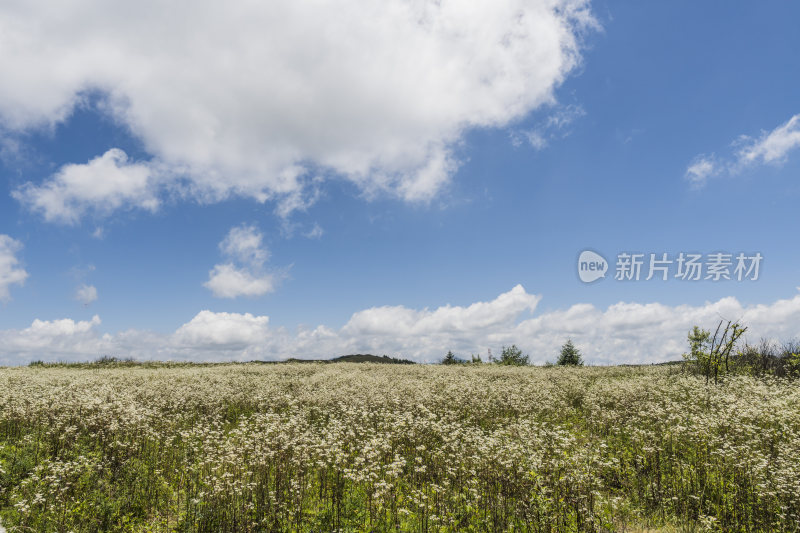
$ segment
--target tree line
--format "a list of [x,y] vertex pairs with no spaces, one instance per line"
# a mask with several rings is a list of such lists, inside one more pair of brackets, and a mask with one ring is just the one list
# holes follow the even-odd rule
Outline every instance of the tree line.
[[[792,341],[781,344],[765,339],[756,344],[742,343],[747,328],[737,321],[721,320],[713,331],[694,326],[687,336],[689,350],[682,355],[684,369],[689,372],[704,376],[706,383],[720,383],[726,375],[748,375],[757,376],[770,375],[783,378],[800,378],[800,342]],[[488,363],[509,366],[526,366],[530,364],[530,357],[514,344],[510,346],[503,346],[499,357],[494,357],[490,349],[488,353]],[[555,363],[546,362],[544,366],[583,366],[584,362],[580,351],[569,338],[562,346]],[[460,358],[449,350],[440,363],[446,365],[484,364],[480,355],[472,354],[469,360]]]
[[[508,347],[503,346],[499,357],[494,357],[490,349],[488,352],[488,363],[509,366],[526,366],[530,364],[530,357],[514,344]],[[559,366],[583,366],[584,363],[579,349],[575,347],[570,338],[561,347],[560,353],[555,364]],[[470,360],[466,360],[458,357],[450,350],[440,362],[445,365],[464,364],[482,364],[484,360],[478,355],[472,354]],[[548,362],[545,366],[553,366],[553,363]]]

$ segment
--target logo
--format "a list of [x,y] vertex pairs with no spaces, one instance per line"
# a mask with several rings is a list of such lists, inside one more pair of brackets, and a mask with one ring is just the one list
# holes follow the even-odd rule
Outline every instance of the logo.
[[581,281],[585,283],[590,283],[604,277],[608,269],[608,262],[600,255],[590,250],[586,250],[580,253],[578,260],[578,275]]
[[[693,281],[699,282],[706,281],[716,282],[729,281],[758,281],[764,257],[760,252],[717,252],[704,254],[691,252],[667,253],[646,253],[627,251],[617,254],[613,280],[622,282],[659,280],[665,282],[670,280]],[[610,265],[603,256],[591,250],[585,250],[580,253],[578,260],[578,275],[581,281],[588,284],[605,277]]]

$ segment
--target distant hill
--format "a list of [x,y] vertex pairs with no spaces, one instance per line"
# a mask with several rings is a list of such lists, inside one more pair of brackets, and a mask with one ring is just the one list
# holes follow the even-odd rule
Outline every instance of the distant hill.
[[402,364],[417,364],[412,360],[390,357],[386,355],[380,356],[369,354],[351,354],[336,357],[328,360],[322,359],[303,359],[291,358],[286,360],[286,362],[295,363],[309,363],[313,362],[334,363],[348,362],[353,363],[363,363]]
[[379,356],[368,354],[354,354],[350,355],[345,355],[334,358],[330,361],[337,362],[354,362],[358,363],[365,362],[377,363],[396,364],[415,364],[415,362],[407,359],[402,359],[391,357],[385,355]]
[[[31,367],[118,367],[171,367],[194,366],[210,366],[218,364],[242,364],[238,362],[224,362],[220,363],[210,362],[175,361],[138,361],[131,358],[124,359],[113,356],[105,355],[94,361],[76,362],[47,362],[36,360],[29,363]],[[412,360],[390,357],[386,355],[380,356],[369,354],[350,354],[327,359],[310,359],[290,358],[284,361],[270,361],[254,360],[249,363],[268,364],[295,363],[369,363],[396,364],[417,364]]]

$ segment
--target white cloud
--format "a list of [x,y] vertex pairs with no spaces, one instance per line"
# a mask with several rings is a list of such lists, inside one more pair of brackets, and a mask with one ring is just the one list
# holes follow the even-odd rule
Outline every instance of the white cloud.
[[13,197],[31,209],[41,213],[47,221],[75,224],[88,210],[101,217],[121,208],[138,208],[154,211],[158,208],[159,202],[155,188],[153,172],[150,166],[144,163],[130,163],[125,153],[118,149],[111,149],[101,156],[93,159],[86,164],[71,164],[63,166],[56,174],[39,186],[28,183],[23,187],[12,192]]
[[235,298],[241,296],[260,296],[273,291],[275,287],[276,276],[265,271],[264,264],[270,255],[263,243],[263,235],[253,226],[243,226],[232,228],[219,246],[222,253],[233,261],[228,263],[215,265],[209,273],[209,280],[203,285],[213,292],[214,296],[222,298]]
[[0,234],[0,301],[8,301],[10,298],[9,286],[14,285],[23,285],[28,276],[27,272],[19,266],[19,261],[15,254],[22,248],[22,244],[8,235]]
[[174,339],[179,345],[197,347],[204,349],[237,348],[241,349],[251,345],[262,344],[269,336],[268,324],[269,318],[265,316],[254,316],[248,313],[244,314],[228,313],[216,313],[205,310],[199,313],[189,322],[181,326],[174,334]]
[[225,255],[244,263],[259,267],[263,265],[268,258],[268,252],[263,245],[263,235],[253,226],[241,226],[232,228],[223,240],[219,245],[221,252]]
[[[216,201],[234,195],[288,201],[283,210],[308,204],[301,193],[313,180],[312,172],[334,173],[359,185],[367,193],[386,191],[410,201],[427,201],[445,186],[459,164],[452,151],[467,130],[478,127],[502,127],[553,100],[553,92],[581,62],[581,34],[596,26],[587,0],[380,1],[299,2],[288,0],[266,2],[179,0],[168,5],[150,0],[124,6],[99,0],[74,0],[56,5],[43,0],[0,5],[0,72],[0,125],[11,132],[51,126],[66,120],[75,108],[100,94],[99,108],[140,139],[157,166],[161,177],[203,201]],[[64,169],[43,185],[22,188],[17,197],[53,221],[71,221],[102,201],[83,186],[96,178],[64,179]],[[108,197],[107,209],[155,206],[146,168],[106,156],[125,193]],[[84,176],[92,166],[91,162],[74,170]]]
[[741,146],[736,153],[731,155],[727,160],[717,161],[712,157],[701,155],[696,157],[687,169],[685,176],[693,188],[702,188],[706,183],[708,178],[722,174],[735,174],[741,172],[745,168],[760,164],[780,164],[786,161],[790,152],[800,146],[800,113],[792,117],[785,123],[768,132],[763,132],[758,139],[753,139],[747,136],[741,136],[731,144]]
[[402,306],[373,308],[355,313],[344,327],[342,332],[355,336],[382,336],[414,338],[421,335],[462,334],[510,324],[525,310],[533,311],[541,297],[534,295],[529,295],[520,284],[510,291],[499,296],[491,302],[478,302],[467,307],[451,306],[447,305],[432,311],[427,310],[417,311]]
[[490,301],[464,306],[444,306],[431,310],[416,310],[400,306],[372,308],[356,312],[345,326],[338,330],[322,325],[312,328],[300,327],[293,334],[282,328],[270,328],[268,317],[233,313],[202,311],[171,334],[131,331],[102,335],[96,331],[100,318],[78,322],[72,320],[36,321],[25,330],[0,330],[0,363],[16,364],[35,359],[91,360],[107,354],[144,359],[236,360],[302,358],[325,358],[350,353],[366,353],[398,355],[424,362],[436,362],[449,350],[467,358],[471,352],[485,356],[488,348],[497,355],[503,345],[516,344],[537,363],[556,359],[560,347],[569,336],[581,350],[587,362],[594,364],[649,363],[680,359],[687,346],[686,335],[693,325],[711,329],[722,318],[739,320],[748,327],[747,340],[757,343],[761,337],[782,341],[800,338],[800,294],[768,304],[743,305],[732,296],[697,306],[621,302],[602,310],[590,304],[577,304],[563,310],[552,311],[529,317],[541,299],[518,286]]
[[268,274],[255,275],[245,268],[237,267],[231,263],[215,265],[209,273],[209,280],[202,285],[212,291],[214,296],[220,298],[235,298],[241,296],[260,296],[272,292],[274,288],[273,276]]
[[763,132],[760,138],[751,142],[737,153],[738,161],[743,164],[752,164],[760,162],[767,163],[778,163],[785,160],[789,152],[800,146],[800,114],[796,114],[788,121],[770,132]]
[[20,330],[0,330],[0,364],[19,364],[39,359],[44,360],[78,360],[95,359],[109,352],[114,347],[109,337],[102,337],[94,330],[101,322],[99,317],[95,315],[90,321],[75,321],[71,319],[62,319],[50,321],[35,319],[30,327]]
[[64,337],[85,334],[101,323],[100,317],[96,315],[89,321],[82,321],[76,322],[70,319],[63,319],[50,321],[34,320],[30,327],[22,331],[23,335],[29,336],[31,338],[37,337],[41,339],[43,338]]
[[97,300],[98,296],[96,287],[91,285],[81,284],[76,290],[75,299],[81,303],[85,306],[89,305],[93,302]]
[[695,158],[693,162],[687,169],[685,176],[690,183],[692,188],[700,188],[704,187],[709,177],[715,175],[718,171],[718,170],[712,157],[702,155]]

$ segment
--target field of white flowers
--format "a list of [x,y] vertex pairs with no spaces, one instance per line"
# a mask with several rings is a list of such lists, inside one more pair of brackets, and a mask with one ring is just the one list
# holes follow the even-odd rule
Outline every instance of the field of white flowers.
[[716,386],[674,367],[622,368],[520,368],[491,365],[459,366],[344,364],[101,366],[0,368],[0,520],[9,532],[66,531],[608,531],[658,529],[669,531],[800,531],[800,384],[735,376]]

